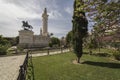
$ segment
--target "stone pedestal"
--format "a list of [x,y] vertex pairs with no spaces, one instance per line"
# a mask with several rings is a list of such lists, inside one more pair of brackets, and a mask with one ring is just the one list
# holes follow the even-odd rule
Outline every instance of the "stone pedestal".
[[34,32],[29,30],[20,30],[19,33],[19,46],[24,47],[31,47],[31,46],[33,43],[33,36]]

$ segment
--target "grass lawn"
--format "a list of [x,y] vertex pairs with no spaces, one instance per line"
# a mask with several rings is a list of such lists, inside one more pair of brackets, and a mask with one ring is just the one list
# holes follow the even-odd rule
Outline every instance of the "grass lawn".
[[34,76],[35,80],[120,80],[120,62],[113,60],[109,57],[103,57],[93,56],[85,54],[83,55],[81,60],[84,61],[83,64],[73,64],[72,61],[77,57],[71,52],[68,53],[55,55],[49,56],[37,57],[33,58],[34,74]]

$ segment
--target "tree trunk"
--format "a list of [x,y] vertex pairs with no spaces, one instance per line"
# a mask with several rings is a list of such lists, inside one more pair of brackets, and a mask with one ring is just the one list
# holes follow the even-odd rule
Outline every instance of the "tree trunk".
[[98,39],[98,44],[99,52],[100,54],[100,39]]
[[79,37],[81,37],[79,41],[80,42],[78,47],[79,51],[78,49],[77,59],[77,63],[80,63],[80,58],[82,57],[83,51],[82,45],[83,41],[82,40],[82,36]]
[[80,57],[77,57],[77,63],[80,63]]
[[92,55],[92,49],[89,49],[89,54]]

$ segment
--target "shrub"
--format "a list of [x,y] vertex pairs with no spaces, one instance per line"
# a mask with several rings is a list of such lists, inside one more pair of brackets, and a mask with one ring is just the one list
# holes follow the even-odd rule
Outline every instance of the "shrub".
[[98,53],[94,55],[96,55],[97,56],[104,57],[108,57],[112,56],[108,53]]
[[0,45],[0,55],[6,55],[7,54],[7,50],[9,47],[9,45]]
[[18,45],[17,48],[17,52],[19,53],[23,53],[24,52],[24,48]]
[[2,35],[0,35],[0,55],[4,55],[7,54],[7,50],[10,46],[10,42],[4,38],[3,39]]
[[114,59],[120,60],[120,51],[115,51],[113,54],[113,56],[116,58]]
[[102,52],[100,53],[92,53],[91,55],[102,57],[108,57],[112,56],[108,53]]
[[49,47],[53,47],[52,43],[49,43]]

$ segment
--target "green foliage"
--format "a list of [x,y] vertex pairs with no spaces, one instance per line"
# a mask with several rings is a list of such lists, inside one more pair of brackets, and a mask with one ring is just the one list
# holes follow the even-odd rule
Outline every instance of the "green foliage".
[[84,47],[90,49],[94,49],[98,48],[98,43],[96,39],[93,35],[89,35],[85,38],[84,39]]
[[32,61],[32,58],[30,57],[29,56],[28,61],[27,67],[28,65],[27,69],[26,78],[26,80],[34,80],[34,69]]
[[1,36],[3,35],[0,35],[0,44],[2,45],[6,45],[10,42]]
[[96,25],[107,30],[108,28],[109,30],[111,26],[115,24],[119,24],[120,18],[119,19],[120,13],[119,15],[120,11],[119,13],[120,3],[120,1],[116,2],[117,0],[86,0],[86,6],[87,4],[86,8],[87,12],[89,9],[89,13],[88,13],[90,18],[91,18],[93,22],[96,22],[95,26]]
[[51,43],[49,43],[49,47],[53,47],[53,44]]
[[24,48],[17,46],[19,47],[17,47],[19,51],[24,51]]
[[57,37],[53,37],[52,36],[51,41],[49,44],[50,47],[56,46],[60,46],[60,41]]
[[[75,0],[74,3],[74,10],[73,14],[74,12],[73,18],[73,22],[72,20],[73,24],[73,30],[72,28],[73,34],[73,41],[72,39],[73,47],[74,51],[78,58],[80,58],[81,57],[83,52],[82,53],[82,48],[83,40],[82,42],[83,36],[84,38],[87,33],[87,28],[88,22],[85,16],[84,7],[83,8],[84,4],[82,0]],[[79,60],[78,61],[79,63]]]
[[102,53],[94,53],[90,55],[92,55],[102,57],[108,57],[112,56],[108,53],[104,53],[100,52]]
[[116,48],[119,52],[120,50],[120,42],[112,42],[111,41],[110,46]]
[[13,37],[5,37],[6,40],[9,41],[12,46],[16,46],[19,42],[19,36],[15,37],[11,38]]
[[0,55],[6,55],[7,53],[7,49],[11,46],[5,45],[0,45]]
[[120,51],[115,51],[113,54],[113,56],[116,58],[114,59],[120,60]]
[[[105,47],[107,45],[111,43],[109,39],[109,42],[107,41],[103,41],[103,38],[104,40],[106,36],[109,35],[113,37],[113,40],[111,40],[112,41],[120,42],[119,37],[120,32],[119,28],[120,18],[119,19],[120,13],[120,1],[116,2],[118,0],[86,0],[86,6],[87,4],[86,8],[88,12],[88,15],[92,22],[95,22],[94,26],[92,27],[94,27],[94,31],[92,35],[96,38],[94,39],[97,39],[97,43],[99,48],[101,47]],[[106,32],[107,30],[111,30],[111,32],[107,33]],[[118,46],[116,44],[116,47],[114,46],[115,48],[118,47],[118,50],[119,48],[119,44]],[[116,31],[114,28],[112,28],[113,26],[116,27]]]
[[98,45],[96,40],[94,39],[92,39],[88,45],[89,50],[90,49],[93,49],[98,48]]
[[4,55],[7,54],[7,50],[10,46],[10,42],[5,39],[0,35],[0,55]]
[[16,45],[19,44],[19,37],[18,35],[15,39],[16,41]]
[[72,37],[72,31],[68,32],[68,34],[66,36],[66,40],[67,46],[70,46],[72,43],[72,39],[73,35]]
[[[93,31],[92,31],[90,36],[89,34],[90,39],[88,45],[90,48],[99,48],[103,47],[104,42],[102,41],[103,33],[104,29],[103,29],[98,26],[94,26]],[[90,47],[89,45],[90,43]]]

